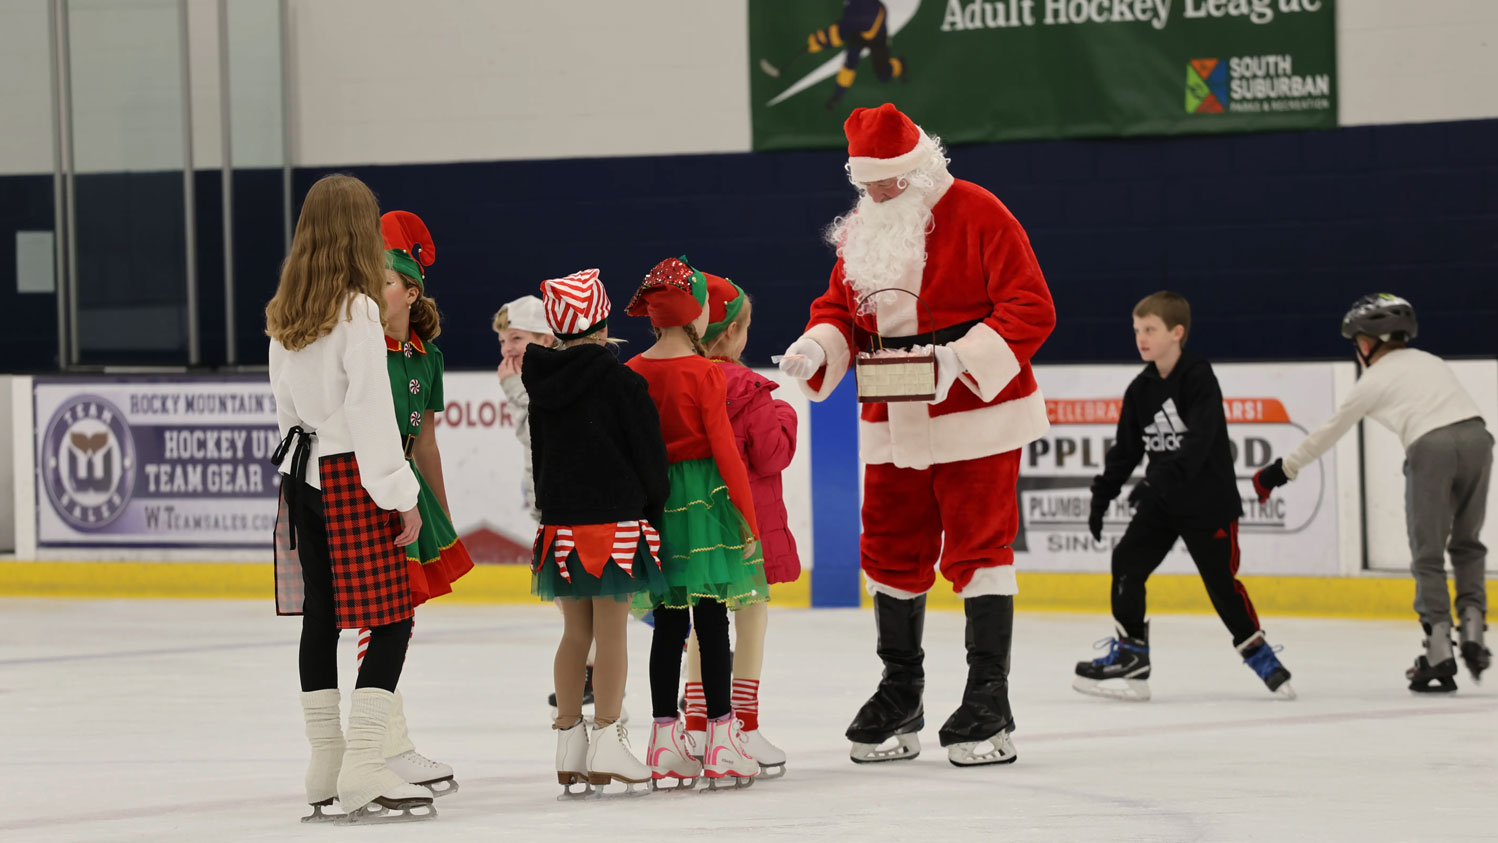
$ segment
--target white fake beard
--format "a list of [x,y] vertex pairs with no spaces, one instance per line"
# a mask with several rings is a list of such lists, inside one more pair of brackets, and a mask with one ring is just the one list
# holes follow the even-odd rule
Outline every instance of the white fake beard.
[[[839,247],[838,252],[843,261],[845,278],[854,292],[860,299],[882,289],[897,288],[918,292],[926,260],[926,238],[931,228],[933,213],[924,200],[924,192],[910,186],[900,196],[878,203],[864,194],[848,214],[837,219],[828,231],[828,240]],[[872,296],[859,309],[860,313],[870,312],[876,303]]]

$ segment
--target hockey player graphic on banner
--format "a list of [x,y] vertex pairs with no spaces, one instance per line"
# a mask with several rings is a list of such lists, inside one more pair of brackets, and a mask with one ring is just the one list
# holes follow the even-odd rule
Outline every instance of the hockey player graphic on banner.
[[960,766],[1007,763],[1018,757],[1009,735],[1015,729],[1007,685],[1016,583],[1013,544],[1020,524],[1015,495],[1022,449],[1048,431],[1046,408],[1029,363],[1055,325],[1053,302],[1024,229],[997,198],[976,184],[952,178],[941,145],[891,104],[855,110],[845,124],[850,153],[849,174],[860,196],[854,209],[834,223],[827,236],[839,255],[826,291],[812,304],[808,328],[781,359],[781,369],[817,401],[831,394],[870,339],[877,336],[881,355],[917,355],[936,362],[934,393],[926,400],[874,400],[863,394],[859,444],[865,468],[860,564],[874,598],[878,653],[884,664],[883,680],[847,729],[854,762],[903,760],[917,756],[924,719],[923,631],[926,593],[934,586],[938,568],[965,603],[968,676],[961,703],[939,730],[950,761]]

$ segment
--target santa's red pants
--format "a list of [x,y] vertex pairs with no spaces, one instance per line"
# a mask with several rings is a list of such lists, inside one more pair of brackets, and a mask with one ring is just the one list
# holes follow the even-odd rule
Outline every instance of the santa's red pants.
[[878,583],[908,592],[924,593],[934,585],[937,559],[943,576],[961,593],[978,569],[1013,564],[1013,542],[1018,531],[1017,484],[1021,452],[1016,450],[982,458],[934,465],[926,469],[899,468],[891,464],[872,464],[865,467],[864,500],[862,511],[861,566],[866,575]]

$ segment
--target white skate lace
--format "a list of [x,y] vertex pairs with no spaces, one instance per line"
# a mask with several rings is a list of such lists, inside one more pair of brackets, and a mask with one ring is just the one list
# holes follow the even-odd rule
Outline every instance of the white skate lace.
[[400,758],[415,765],[425,767],[429,769],[435,769],[439,767],[439,764],[413,750],[402,754]]

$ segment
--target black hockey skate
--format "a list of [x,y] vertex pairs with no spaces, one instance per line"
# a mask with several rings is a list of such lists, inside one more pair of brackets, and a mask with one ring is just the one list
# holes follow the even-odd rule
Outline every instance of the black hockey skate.
[[1285,699],[1296,699],[1296,694],[1293,687],[1290,683],[1291,673],[1282,665],[1277,656],[1279,648],[1268,645],[1263,633],[1260,631],[1236,647],[1246,665],[1250,667],[1275,696]]
[[939,733],[941,745],[947,748],[950,763],[960,767],[1012,763],[1018,758],[1010,737],[1015,727],[1007,691],[1013,623],[1013,597],[1008,595],[987,595],[964,600],[968,676],[961,704],[943,725]]
[[1151,671],[1148,641],[1148,624],[1146,623],[1143,637],[1128,637],[1121,626],[1116,627],[1117,637],[1099,640],[1094,646],[1095,650],[1107,647],[1107,653],[1098,659],[1078,662],[1075,668],[1076,677],[1072,688],[1082,693],[1106,698],[1133,701],[1146,701],[1151,698],[1147,681]]
[[[846,736],[853,744],[849,757],[857,764],[912,759],[919,755],[920,747],[917,733],[924,725],[922,698],[924,679],[922,640],[926,602],[924,595],[906,601],[883,593],[874,595],[874,609],[878,635],[877,652],[885,666],[882,679],[875,692],[861,708],[846,731]],[[892,740],[893,746],[881,746]]]
[[1474,682],[1480,682],[1480,675],[1491,666],[1492,657],[1491,650],[1486,647],[1483,640],[1486,623],[1481,611],[1474,607],[1469,607],[1461,612],[1461,637],[1460,649],[1461,657],[1471,675]]
[[1455,679],[1457,667],[1450,635],[1452,625],[1443,622],[1434,626],[1424,626],[1427,636],[1425,640],[1426,653],[1418,657],[1412,667],[1406,671],[1410,691],[1421,693],[1451,693],[1457,690]]

